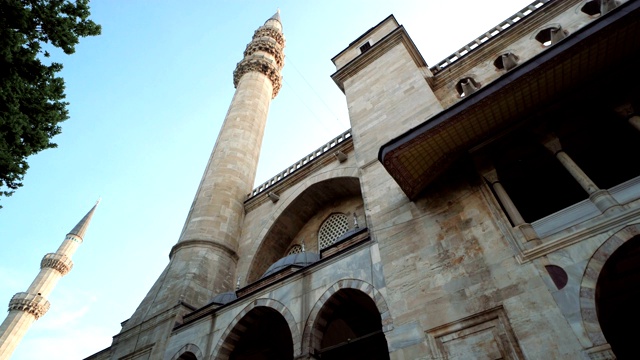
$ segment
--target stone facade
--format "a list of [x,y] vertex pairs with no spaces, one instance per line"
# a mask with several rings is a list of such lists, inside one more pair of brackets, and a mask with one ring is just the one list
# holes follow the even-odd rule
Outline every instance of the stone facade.
[[[638,1],[536,1],[432,68],[427,65],[402,26],[392,15],[365,33],[334,58],[336,83],[346,96],[352,128],[255,189],[228,192],[228,178],[252,179],[256,163],[237,161],[239,155],[257,161],[257,150],[237,142],[236,133],[244,124],[224,125],[207,169],[169,267],[111,345],[88,359],[456,359],[496,358],[513,359],[625,359],[630,341],[597,315],[603,311],[618,316],[616,304],[635,315],[630,285],[604,281],[600,274],[622,276],[631,281],[640,240],[640,166],[600,155],[598,146],[637,152],[640,133],[634,126],[640,95],[635,87],[623,85],[639,77],[633,58],[640,53],[637,33],[640,10]],[[239,62],[233,112],[258,114],[245,126],[263,129],[269,100],[277,93],[282,46],[279,15],[257,31],[244,56],[264,56]],[[340,216],[339,234],[319,242],[319,231],[331,216]],[[315,263],[286,263],[292,248],[320,254]],[[239,96],[255,97],[255,109],[235,105]],[[285,266],[278,273],[265,272],[280,259]],[[212,302],[213,296],[227,292],[225,299],[226,303]],[[549,152],[549,137],[561,146]],[[618,274],[614,261],[626,264]]]

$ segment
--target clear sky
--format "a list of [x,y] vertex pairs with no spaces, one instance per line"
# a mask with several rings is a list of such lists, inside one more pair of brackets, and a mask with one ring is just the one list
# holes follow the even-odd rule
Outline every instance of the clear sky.
[[91,4],[93,20],[102,25],[102,36],[82,39],[75,55],[58,57],[63,63],[71,118],[62,124],[62,134],[53,139],[59,146],[29,158],[30,167],[22,187],[12,197],[0,199],[0,288],[0,307],[6,306],[14,293],[25,291],[39,270],[40,259],[48,252],[54,252],[67,234],[99,198],[103,197],[83,243],[74,257],[74,269],[62,279],[50,297],[51,310],[33,325],[11,359],[82,359],[110,345],[112,336],[120,331],[120,322],[128,319],[168,262],[169,251],[177,240],[233,93],[232,73],[255,29],[280,8],[287,44],[283,86],[277,98],[272,102],[256,182],[257,186],[350,127],[345,97],[329,77],[336,70],[329,60],[367,30],[392,13],[407,30],[429,65],[435,64],[531,2],[527,0],[316,1],[284,0],[278,2],[262,0],[208,1],[94,0]]

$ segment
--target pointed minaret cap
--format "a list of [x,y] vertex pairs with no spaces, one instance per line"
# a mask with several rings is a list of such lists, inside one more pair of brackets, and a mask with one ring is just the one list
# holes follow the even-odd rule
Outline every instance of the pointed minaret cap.
[[280,16],[280,9],[278,8],[276,13],[270,18],[265,22],[265,25],[269,25],[277,27],[281,32],[282,30],[282,24]]
[[96,208],[100,202],[101,200],[102,199],[98,199],[96,203],[91,209],[80,221],[69,233],[77,236],[83,239],[83,238],[91,220]]
[[280,13],[280,9],[278,7],[277,12],[268,20],[276,20],[281,23]]

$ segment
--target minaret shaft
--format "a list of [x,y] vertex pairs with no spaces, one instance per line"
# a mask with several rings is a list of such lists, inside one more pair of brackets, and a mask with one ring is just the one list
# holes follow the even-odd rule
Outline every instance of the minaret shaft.
[[0,360],[8,359],[35,320],[44,315],[48,310],[50,305],[47,298],[60,279],[70,271],[73,265],[71,259],[82,239],[97,205],[97,203],[66,237],[56,252],[45,255],[40,264],[41,270],[26,291],[15,294],[9,303],[9,313],[0,326]]
[[[238,257],[237,253],[244,215],[244,201],[252,189],[269,108],[271,100],[277,95],[281,85],[280,72],[284,62],[283,46],[285,42],[278,13],[255,31],[252,41],[246,47],[243,60],[238,63],[234,73],[235,92],[179,239],[170,252],[170,262],[129,320],[124,325],[123,332],[135,329],[138,325],[183,303],[196,307],[205,305],[214,295],[233,289]],[[145,346],[143,342],[135,346]],[[114,356],[122,355],[116,351]]]
[[214,242],[236,252],[244,210],[243,204],[247,194],[252,190],[263,136],[270,103],[273,93],[272,81],[262,73],[253,71],[243,75],[239,82],[202,181],[199,188],[191,211],[185,224],[185,228],[179,241],[201,240]]

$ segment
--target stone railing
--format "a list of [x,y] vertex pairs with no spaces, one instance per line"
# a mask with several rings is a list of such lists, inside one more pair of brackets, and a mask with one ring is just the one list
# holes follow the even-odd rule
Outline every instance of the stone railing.
[[63,276],[67,274],[73,267],[73,263],[71,259],[65,255],[53,253],[50,253],[45,255],[41,262],[40,268],[51,268],[56,270],[60,272]]
[[50,307],[50,303],[43,296],[31,294],[24,292],[19,292],[14,295],[10,301],[8,310],[18,310],[27,312],[35,316],[36,320],[42,316],[48,311]]
[[317,158],[328,152],[351,137],[351,129],[344,132],[321,147],[306,156],[269,180],[254,189],[246,198],[251,198],[264,192],[277,183],[283,180],[298,170],[310,163]]
[[509,28],[517,22],[526,17],[529,16],[550,2],[552,0],[537,0],[527,6],[499,24],[486,32],[437,64],[429,69],[434,75],[472,52],[476,50],[491,39]]

